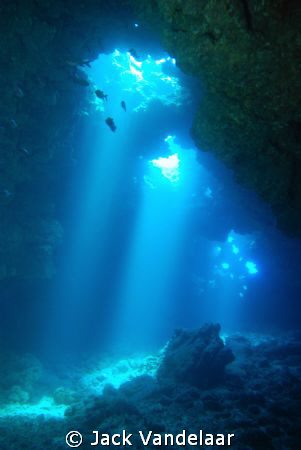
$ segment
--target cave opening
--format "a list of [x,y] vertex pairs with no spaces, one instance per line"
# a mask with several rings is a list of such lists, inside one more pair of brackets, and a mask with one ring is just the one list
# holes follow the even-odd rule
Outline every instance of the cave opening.
[[[298,15],[281,14],[281,33],[274,33],[279,15],[278,2],[241,2],[162,0],[59,1],[13,0],[0,6],[1,45],[0,166],[0,436],[15,442],[4,448],[63,448],[66,429],[83,429],[85,444],[92,429],[113,431],[129,425],[161,432],[188,427],[197,431],[201,425],[227,427],[242,439],[238,446],[274,448],[267,434],[280,424],[284,437],[280,444],[293,449],[297,444],[287,436],[296,434],[295,419],[300,409],[293,401],[300,386],[300,332],[293,331],[300,326],[300,241],[288,236],[300,236],[300,173],[296,81],[297,70],[288,62],[299,39],[287,30],[286,20],[299,26]],[[292,419],[285,432],[281,420],[289,414]],[[271,26],[265,26],[273,3]]]
[[[198,99],[194,80],[186,76],[177,68],[175,59],[163,51],[152,55],[145,51],[140,56],[134,48],[127,51],[116,49],[110,53],[101,55],[82,70],[80,77],[88,82],[88,102],[81,112],[84,119],[83,128],[78,130],[80,144],[73,155],[74,167],[67,191],[60,204],[61,221],[67,234],[61,255],[59,275],[53,293],[52,308],[53,314],[48,317],[45,329],[46,355],[48,343],[57,357],[57,348],[77,351],[88,347],[93,351],[112,349],[129,352],[140,349],[146,351],[162,346],[174,328],[198,326],[200,320],[221,322],[225,331],[241,326],[248,314],[253,285],[260,276],[255,277],[256,263],[248,258],[257,258],[253,225],[249,222],[254,220],[247,208],[238,208],[240,201],[250,198],[254,205],[260,205],[260,201],[234,183],[230,172],[208,155],[200,155],[189,135],[189,125],[192,121]],[[268,212],[261,206],[263,219],[269,221]],[[55,340],[49,339],[51,329]]]

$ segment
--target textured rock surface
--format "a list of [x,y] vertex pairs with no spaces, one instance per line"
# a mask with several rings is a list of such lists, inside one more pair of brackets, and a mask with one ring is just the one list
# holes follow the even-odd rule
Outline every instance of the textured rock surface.
[[232,169],[240,183],[255,190],[271,205],[277,217],[279,227],[289,234],[301,237],[301,137],[299,129],[301,124],[301,89],[300,64],[301,34],[300,30],[301,4],[294,0],[202,0],[164,0],[142,1],[138,0],[136,4],[142,18],[161,34],[163,45],[177,60],[178,66],[185,72],[195,75],[201,80],[203,95],[194,123],[192,132],[196,143],[201,150],[213,152]]
[[0,143],[1,147],[0,160],[0,279],[13,278],[49,278],[54,274],[53,253],[62,240],[62,228],[56,219],[55,200],[63,186],[63,180],[72,165],[77,130],[81,125],[81,111],[86,104],[89,87],[84,84],[85,77],[81,69],[83,61],[95,59],[103,49],[102,39],[113,26],[122,33],[123,25],[114,1],[109,5],[94,0],[82,1],[57,1],[14,0],[0,3],[0,32],[1,38],[0,61]]
[[[70,401],[65,417],[55,418],[42,414],[31,416],[21,414],[13,417],[3,415],[0,407],[0,435],[1,449],[66,449],[65,436],[71,430],[79,430],[83,436],[83,448],[91,448],[91,443],[94,439],[93,430],[111,434],[126,431],[133,434],[132,445],[139,450],[143,448],[138,432],[169,433],[199,433],[200,428],[206,433],[234,433],[235,437],[230,446],[236,449],[256,450],[264,449],[279,450],[299,448],[300,436],[301,343],[300,333],[274,336],[250,334],[229,336],[226,341],[235,354],[235,361],[229,366],[227,375],[222,386],[202,388],[166,380],[162,382],[146,375],[138,377],[125,383],[118,390],[108,385],[101,395],[83,390],[79,380],[80,375],[79,370],[88,371],[85,362],[80,370],[78,361],[75,366],[69,365],[69,373],[64,372],[63,382],[66,386],[59,390],[60,396],[64,394],[64,401]],[[50,395],[57,399],[58,389],[48,382],[46,389],[40,391],[40,395]],[[15,364],[15,372],[23,375],[26,365],[23,358],[20,363]],[[20,401],[20,395],[26,396],[20,390],[14,389],[15,401]],[[70,384],[67,388],[66,374]]]
[[[270,0],[222,0],[132,0],[147,24],[162,36],[163,46],[176,57],[179,68],[200,78],[203,88],[203,96],[193,127],[195,141],[201,150],[211,151],[233,168],[239,181],[257,191],[271,205],[278,218],[279,226],[290,234],[301,237],[300,88],[300,73],[299,58],[301,41],[299,28],[301,7],[298,1]],[[100,2],[96,0],[56,1],[14,0],[0,4],[0,30],[1,38],[0,61],[0,148],[0,279],[17,278],[51,277],[54,272],[53,255],[62,238],[62,230],[56,218],[55,203],[67,170],[71,166],[76,143],[76,131],[81,125],[80,111],[86,106],[88,87],[84,85],[81,63],[95,58],[99,52],[111,50],[117,42],[127,42],[130,34],[123,7],[129,1]]]
[[205,325],[197,331],[190,331],[178,330],[169,342],[162,362],[158,370],[157,378],[161,381],[167,380],[177,382],[187,383],[198,387],[211,386],[219,382],[223,379],[226,365],[234,360],[234,356],[231,350],[225,347],[223,342],[219,335],[220,325]]

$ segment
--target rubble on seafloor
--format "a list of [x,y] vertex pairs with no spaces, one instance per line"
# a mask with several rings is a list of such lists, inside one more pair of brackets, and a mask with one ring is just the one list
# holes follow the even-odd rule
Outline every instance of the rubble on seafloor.
[[[205,430],[209,433],[231,433],[235,435],[230,446],[239,449],[287,449],[296,448],[300,438],[300,404],[298,396],[301,382],[301,333],[284,333],[278,336],[235,333],[218,340],[219,326],[210,325],[193,332],[178,331],[160,354],[137,359],[132,358],[116,361],[104,368],[100,379],[100,365],[95,362],[95,373],[93,378],[92,365],[88,375],[78,366],[76,376],[67,386],[53,387],[53,393],[48,392],[35,405],[11,401],[9,410],[2,407],[0,415],[0,433],[1,449],[64,448],[66,433],[75,428],[83,434],[83,448],[89,448],[94,441],[92,431],[97,430],[109,434],[118,433],[125,429],[134,436],[134,442],[138,447],[137,432],[170,433],[175,435],[184,430],[189,434]],[[233,355],[224,365],[223,377],[218,377],[212,372],[212,382],[206,386],[196,386],[195,377],[189,377],[188,372],[196,370],[202,378],[200,361],[211,360],[211,370],[220,370],[220,355],[225,349]],[[188,380],[178,378],[175,374],[183,374],[186,367]],[[119,381],[126,374],[118,388],[114,386],[114,378]],[[171,366],[170,359],[172,354],[178,354]],[[195,366],[191,363],[193,354],[195,359]],[[97,394],[95,379],[99,382]],[[70,366],[70,374],[75,371]],[[218,364],[213,363],[216,357]]]

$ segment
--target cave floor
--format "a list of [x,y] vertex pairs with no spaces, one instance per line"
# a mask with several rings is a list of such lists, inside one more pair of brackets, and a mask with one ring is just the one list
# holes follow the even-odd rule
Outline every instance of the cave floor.
[[66,434],[72,430],[78,430],[83,436],[82,448],[90,448],[95,439],[93,431],[110,434],[125,431],[133,434],[131,440],[137,449],[144,448],[138,433],[151,431],[158,434],[171,433],[175,435],[183,432],[199,434],[201,429],[205,433],[234,433],[230,446],[239,449],[276,449],[287,450],[297,448],[300,437],[301,349],[301,335],[297,333],[270,335],[246,334],[240,333],[221,337],[235,354],[236,360],[228,366],[224,382],[212,388],[202,389],[186,384],[156,381],[155,375],[164,351],[154,355],[136,355],[131,358],[108,362],[85,362],[76,371],[70,367],[69,381],[65,386],[62,379],[56,387],[44,387],[44,395],[35,401],[22,397],[22,390],[14,388],[6,402],[2,394],[2,406],[0,410],[0,437],[1,449],[29,449],[66,448]]

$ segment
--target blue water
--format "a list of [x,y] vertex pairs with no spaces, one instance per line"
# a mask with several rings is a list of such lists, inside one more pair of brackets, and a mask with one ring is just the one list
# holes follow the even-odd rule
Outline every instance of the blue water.
[[[107,350],[126,351],[149,350],[165,344],[175,328],[195,328],[206,322],[219,322],[224,332],[243,331],[269,331],[275,327],[286,328],[298,327],[297,292],[295,274],[300,268],[291,263],[300,256],[300,243],[286,238],[277,230],[275,220],[269,208],[255,195],[236,184],[231,173],[211,156],[196,149],[188,133],[200,96],[201,87],[177,69],[175,59],[162,52],[161,56],[145,55],[138,60],[128,52],[116,50],[110,54],[101,56],[84,71],[90,82],[88,106],[82,109],[82,128],[76,130],[78,142],[73,154],[74,166],[59,204],[59,214],[65,230],[65,241],[58,258],[58,275],[50,290],[52,311],[45,320],[42,353],[52,352],[58,354],[57,348],[71,352]],[[113,132],[105,121],[110,117],[118,128]],[[96,90],[102,91],[108,97],[98,98]],[[290,259],[289,274],[286,268]]]
[[[11,410],[6,408],[3,416],[22,415],[28,417],[44,415],[62,419],[67,407],[79,401],[77,387],[83,395],[100,395],[106,382],[118,387],[133,377],[147,374],[153,376],[160,362],[159,352],[177,328],[197,329],[207,322],[220,323],[224,340],[233,333],[242,333],[250,339],[250,346],[265,341],[265,337],[298,329],[300,325],[300,242],[286,237],[278,230],[271,209],[252,193],[237,184],[232,173],[212,156],[196,148],[189,133],[194,114],[201,99],[202,88],[178,69],[175,59],[165,53],[134,55],[122,49],[101,56],[83,71],[91,83],[81,110],[81,126],[74,129],[77,141],[72,153],[72,165],[62,183],[57,200],[57,214],[65,230],[64,242],[56,257],[57,274],[47,287],[32,286],[38,292],[43,291],[43,302],[35,302],[28,308],[22,301],[6,308],[3,315],[6,324],[15,323],[19,331],[10,341],[11,348],[23,351],[21,370],[34,370],[38,383],[32,376],[30,387],[15,387],[10,397]],[[105,122],[111,117],[117,127],[115,132]],[[101,100],[96,94],[98,89],[108,97]],[[9,338],[8,325],[3,325],[4,335]]]

